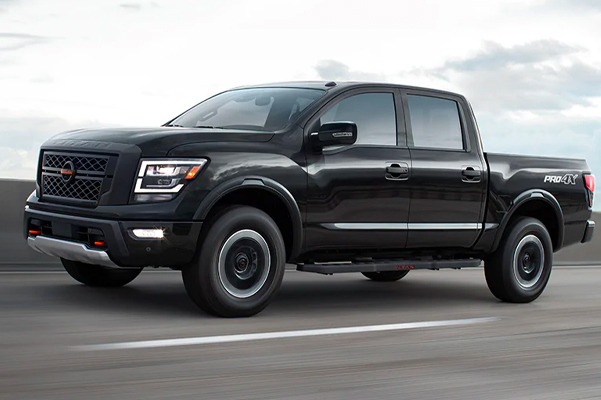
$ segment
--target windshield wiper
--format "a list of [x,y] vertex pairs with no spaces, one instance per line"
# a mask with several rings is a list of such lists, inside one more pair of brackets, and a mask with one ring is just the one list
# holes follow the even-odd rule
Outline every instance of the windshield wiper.
[[184,127],[183,125],[173,124],[166,124],[163,126],[170,127]]

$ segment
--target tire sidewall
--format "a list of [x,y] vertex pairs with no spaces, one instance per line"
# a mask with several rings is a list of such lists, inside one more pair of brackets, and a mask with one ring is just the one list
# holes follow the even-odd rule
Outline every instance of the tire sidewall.
[[[510,293],[512,298],[519,301],[531,301],[537,298],[544,290],[549,280],[552,269],[553,259],[553,245],[549,234],[544,225],[538,220],[531,218],[525,218],[517,221],[513,226],[507,238],[506,244],[503,253],[503,279],[507,284],[507,288]],[[523,238],[528,235],[534,235],[540,240],[543,246],[544,260],[542,273],[538,280],[532,287],[526,288],[519,284],[514,271],[514,256],[518,245]]]
[[[265,213],[260,210],[249,207],[238,207],[230,210],[219,217],[211,227],[202,245],[199,260],[199,268],[201,268],[201,279],[205,284],[201,283],[208,295],[213,297],[206,299],[215,303],[216,307],[228,310],[234,310],[238,313],[252,315],[265,307],[275,294],[281,283],[285,267],[285,249],[280,231],[274,221]],[[270,256],[270,269],[265,282],[258,292],[247,298],[238,298],[233,296],[223,287],[218,272],[219,256],[222,248],[228,238],[236,232],[245,229],[254,230],[264,238],[269,248]]]

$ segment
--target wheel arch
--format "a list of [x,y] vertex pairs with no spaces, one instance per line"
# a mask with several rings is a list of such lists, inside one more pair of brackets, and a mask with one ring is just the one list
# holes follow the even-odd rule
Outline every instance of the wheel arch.
[[[203,199],[194,216],[194,220],[204,220],[219,209],[221,205],[230,204],[236,204],[251,205],[263,210],[273,218],[278,225],[286,243],[287,261],[295,258],[300,254],[304,238],[301,212],[295,199],[288,189],[278,182],[270,178],[253,176],[235,178],[222,183],[216,187]],[[234,195],[245,193],[250,194],[260,194],[261,199],[257,200],[255,196],[248,196],[234,199]],[[276,203],[265,204],[265,201],[276,201]],[[282,215],[282,209],[286,209],[286,216]]]
[[533,189],[522,193],[515,198],[508,212],[506,213],[501,222],[493,244],[493,250],[497,249],[504,234],[511,221],[520,216],[527,216],[535,218],[541,221],[548,230],[552,240],[554,253],[563,247],[564,229],[564,219],[563,212],[559,203],[555,197],[550,192],[540,189]]

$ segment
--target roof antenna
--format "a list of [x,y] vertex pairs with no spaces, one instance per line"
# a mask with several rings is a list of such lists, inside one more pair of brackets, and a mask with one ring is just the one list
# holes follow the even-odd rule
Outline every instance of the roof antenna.
[[332,81],[328,82],[324,85],[327,87],[332,87],[336,86],[336,82]]

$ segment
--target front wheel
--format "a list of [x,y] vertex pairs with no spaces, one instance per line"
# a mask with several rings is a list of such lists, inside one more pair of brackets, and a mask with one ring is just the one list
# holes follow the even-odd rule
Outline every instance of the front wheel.
[[515,303],[526,303],[534,301],[541,295],[549,280],[553,262],[553,248],[550,236],[545,226],[539,220],[528,217],[518,217],[507,229],[497,251],[485,261],[485,275],[488,286],[494,296],[503,301]]
[[94,265],[63,259],[61,259],[62,264],[69,275],[75,280],[88,286],[99,287],[118,287],[126,285],[135,279],[141,272],[143,268],[135,269],[122,269],[110,268],[98,265]]
[[185,288],[190,297],[202,310],[218,316],[227,317],[247,317],[256,314],[265,308],[274,296],[282,281],[286,257],[284,241],[277,225],[269,215],[255,207],[237,206],[222,211],[209,222],[208,230],[202,235],[200,252],[195,262],[182,272]]

